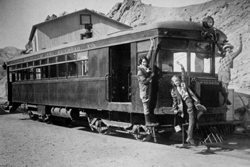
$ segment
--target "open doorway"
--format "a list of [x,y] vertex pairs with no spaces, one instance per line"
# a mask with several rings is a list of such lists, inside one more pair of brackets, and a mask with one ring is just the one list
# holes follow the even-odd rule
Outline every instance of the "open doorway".
[[111,102],[130,102],[131,100],[131,89],[130,91],[131,83],[131,65],[130,48],[130,44],[122,44],[124,45],[119,45],[111,47],[110,48],[109,62],[110,66],[109,71],[110,76],[109,79],[109,98]]

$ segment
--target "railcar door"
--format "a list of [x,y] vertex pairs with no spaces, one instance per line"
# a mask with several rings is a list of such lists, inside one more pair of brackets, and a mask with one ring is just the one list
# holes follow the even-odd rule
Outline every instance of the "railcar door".
[[131,67],[130,48],[130,44],[122,44],[124,45],[119,45],[111,47],[110,46],[109,63],[110,64],[109,71],[109,101],[112,102],[131,102],[131,88],[130,90],[131,84]]

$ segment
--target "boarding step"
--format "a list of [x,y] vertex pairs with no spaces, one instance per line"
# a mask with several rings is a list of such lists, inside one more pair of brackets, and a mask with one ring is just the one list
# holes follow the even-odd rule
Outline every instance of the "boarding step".
[[115,127],[117,127],[126,129],[132,126],[132,124],[130,123],[123,122],[113,121],[102,119],[103,123],[104,123],[108,126]]

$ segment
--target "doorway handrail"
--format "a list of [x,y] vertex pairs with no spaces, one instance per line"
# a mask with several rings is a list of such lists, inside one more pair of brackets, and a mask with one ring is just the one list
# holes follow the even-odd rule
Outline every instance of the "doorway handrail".
[[109,86],[108,82],[110,75],[108,74],[106,74],[105,79],[105,97],[106,101],[110,102],[108,101],[110,101],[108,91],[108,84]]

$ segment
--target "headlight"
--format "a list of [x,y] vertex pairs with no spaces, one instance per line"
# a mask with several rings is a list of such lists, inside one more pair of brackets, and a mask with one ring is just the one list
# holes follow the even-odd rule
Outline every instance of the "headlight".
[[214,19],[210,16],[207,17],[202,20],[202,24],[204,28],[209,28],[213,27],[214,23]]

